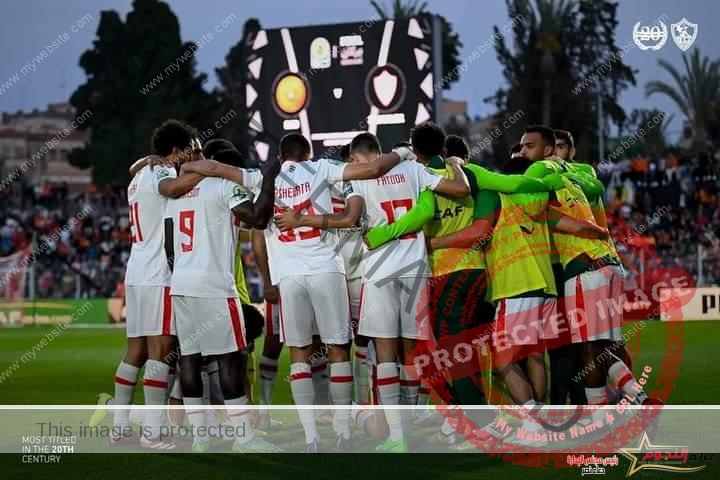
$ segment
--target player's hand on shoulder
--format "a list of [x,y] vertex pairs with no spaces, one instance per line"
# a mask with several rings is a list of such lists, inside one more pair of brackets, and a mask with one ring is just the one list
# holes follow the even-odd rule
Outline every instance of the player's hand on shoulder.
[[212,160],[203,159],[184,163],[181,168],[181,174],[186,173],[192,173],[199,174],[205,176],[214,176],[215,171],[217,166],[219,162]]
[[447,157],[445,160],[446,164],[453,166],[463,166],[465,165],[465,161],[461,158],[456,156],[450,156],[452,157]]
[[393,150],[393,152],[397,153],[403,161],[408,160],[416,160],[416,157],[414,153],[410,148],[406,147],[402,146],[404,147],[399,147]]
[[289,209],[274,217],[274,222],[280,231],[286,231],[300,226],[300,214],[295,211],[291,209]]
[[553,173],[546,176],[542,178],[542,181],[550,190],[555,191],[560,190],[566,187],[565,181],[562,174],[558,173]]
[[266,302],[270,304],[277,304],[280,298],[279,293],[279,288],[276,286],[265,286],[264,288],[263,295]]

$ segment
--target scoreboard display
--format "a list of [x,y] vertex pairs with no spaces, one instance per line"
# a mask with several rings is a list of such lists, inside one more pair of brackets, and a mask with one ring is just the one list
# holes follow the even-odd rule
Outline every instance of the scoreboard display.
[[433,16],[424,15],[407,19],[261,30],[253,33],[247,39],[246,105],[250,118],[250,133],[255,156],[260,163],[277,154],[279,137],[292,132],[301,133],[311,141],[314,157],[337,157],[340,146],[347,144],[359,133],[369,132],[377,135],[386,151],[396,142],[407,140],[410,127],[435,118],[439,91],[435,92],[439,32]]

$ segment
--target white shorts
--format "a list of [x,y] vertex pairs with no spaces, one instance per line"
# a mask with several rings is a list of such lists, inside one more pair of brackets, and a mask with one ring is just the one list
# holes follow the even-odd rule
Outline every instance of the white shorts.
[[538,345],[544,340],[550,340],[558,337],[557,316],[557,299],[553,297],[515,297],[517,298],[500,299],[497,304],[495,315],[493,345],[498,351],[513,346],[525,346]]
[[351,336],[350,309],[346,281],[343,273],[324,273],[315,275],[286,277],[279,282],[280,298],[280,335],[281,341],[291,347],[304,347],[312,344],[313,334],[319,335],[324,344],[343,345],[349,343]]
[[362,280],[359,276],[358,278],[348,279],[347,282],[348,294],[349,292],[350,311],[351,319],[355,321],[359,320],[360,308],[360,297]]
[[623,286],[622,273],[620,267],[609,265],[596,270],[587,272],[567,280],[564,286],[567,321],[572,343],[581,343],[600,340],[617,341],[622,340],[623,304]]
[[176,313],[177,334],[182,356],[200,354],[204,356],[217,355],[240,351],[246,347],[244,320],[241,306],[238,298],[206,298],[179,296],[172,296],[173,306]]
[[265,335],[279,335],[280,331],[280,304],[272,304],[265,302]]
[[176,331],[170,292],[170,287],[154,286],[128,285],[126,289],[126,310],[127,314],[126,329],[128,338],[151,336],[176,336]]
[[363,282],[361,288],[360,313],[358,334],[373,338],[401,338],[421,340],[430,340],[432,336],[432,326],[428,315],[423,314],[423,309],[427,308],[429,300],[429,290],[428,277],[405,277],[401,278],[390,278],[370,283]]

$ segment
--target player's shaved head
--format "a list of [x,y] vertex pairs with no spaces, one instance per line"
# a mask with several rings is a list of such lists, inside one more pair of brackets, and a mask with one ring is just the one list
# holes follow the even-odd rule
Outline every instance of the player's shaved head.
[[203,153],[205,157],[209,159],[214,157],[217,152],[225,150],[237,150],[234,144],[230,141],[226,139],[220,138],[216,138],[208,141],[203,147]]
[[381,154],[382,151],[380,143],[377,137],[370,133],[361,133],[355,137],[351,143],[351,153],[364,155],[373,154]]
[[350,161],[351,149],[351,144],[346,144],[341,147],[340,152],[340,156],[341,160],[345,162],[349,162]]
[[444,147],[444,157],[458,157],[468,161],[470,160],[470,150],[468,145],[464,138],[458,135],[451,134],[446,136]]
[[173,119],[169,119],[163,123],[153,131],[151,142],[151,147],[152,153],[167,157],[176,150],[188,152],[193,150],[193,143],[198,137],[198,132],[191,126],[183,122]]
[[535,133],[539,134],[546,147],[547,146],[552,146],[554,149],[556,139],[553,129],[545,125],[541,125],[531,125],[527,126],[524,130],[524,134]]
[[311,146],[308,140],[303,135],[296,133],[291,133],[282,137],[280,142],[279,153],[282,161],[288,160],[303,161],[307,160],[309,158],[311,150]]
[[435,156],[442,155],[445,145],[445,140],[446,136],[444,130],[438,125],[432,122],[426,122],[414,128],[411,133],[411,142],[415,153],[420,161],[428,161]]
[[236,149],[227,149],[214,152],[212,156],[206,156],[206,158],[212,159],[225,164],[236,167],[242,168],[246,167],[244,159],[241,153]]

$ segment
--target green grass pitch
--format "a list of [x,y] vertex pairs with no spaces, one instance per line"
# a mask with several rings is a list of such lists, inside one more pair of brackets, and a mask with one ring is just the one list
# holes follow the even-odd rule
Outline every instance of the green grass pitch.
[[[206,456],[173,454],[134,455],[106,454],[64,455],[60,465],[23,465],[18,454],[0,455],[0,478],[59,478],[106,479],[117,478],[119,472],[127,479],[192,478],[196,479],[241,477],[251,479],[279,478],[322,479],[382,478],[443,479],[507,478],[560,479],[581,477],[578,468],[540,470],[517,466],[494,456],[484,455],[442,455],[408,454],[401,457],[374,455],[325,455],[313,457],[289,454],[245,456],[214,454]],[[124,331],[120,329],[72,329],[65,331],[36,353],[36,358],[23,363],[20,358],[41,340],[50,329],[42,327],[0,330],[0,377],[15,361],[21,364],[0,382],[0,404],[92,404],[98,391],[112,392],[114,370],[123,354],[125,342]],[[684,348],[680,372],[668,404],[715,404],[720,394],[720,356],[717,345],[720,322],[686,322],[684,328]],[[646,365],[659,370],[664,354],[665,331],[662,323],[650,322],[642,329],[639,355],[634,364],[637,373]],[[285,380],[290,366],[286,349],[281,359],[275,398],[277,404],[292,404],[289,385]],[[720,478],[720,461],[709,461],[705,470],[687,475],[691,479]],[[603,478],[625,478],[629,463],[622,456],[620,466],[607,468]],[[680,474],[647,471],[636,473],[635,478],[663,478]],[[142,388],[137,388],[136,402],[142,403]]]

